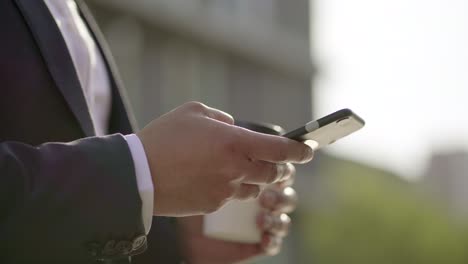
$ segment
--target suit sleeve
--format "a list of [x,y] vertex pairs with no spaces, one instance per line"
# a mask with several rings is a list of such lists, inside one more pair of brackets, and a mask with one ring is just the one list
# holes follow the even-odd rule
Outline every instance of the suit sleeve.
[[31,260],[36,263],[52,260],[63,263],[85,263],[98,259],[127,258],[146,249],[146,237],[141,215],[141,203],[136,182],[135,171],[128,145],[122,135],[116,134],[111,136],[86,138],[68,143],[47,143],[36,147],[16,142],[4,142],[0,144],[0,262],[9,261],[20,263]]

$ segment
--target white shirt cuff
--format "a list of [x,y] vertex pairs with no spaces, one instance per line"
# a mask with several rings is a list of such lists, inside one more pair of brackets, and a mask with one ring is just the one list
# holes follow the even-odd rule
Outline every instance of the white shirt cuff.
[[143,146],[138,136],[134,134],[124,136],[126,140],[130,150],[134,164],[137,183],[139,194],[142,201],[142,217],[145,230],[146,234],[148,234],[150,230],[152,221],[153,213],[153,206],[154,192],[153,183],[147,159]]

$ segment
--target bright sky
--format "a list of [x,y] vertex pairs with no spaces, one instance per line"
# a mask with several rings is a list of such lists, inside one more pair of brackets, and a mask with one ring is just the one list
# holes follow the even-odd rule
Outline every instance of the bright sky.
[[409,178],[417,178],[423,171],[432,152],[437,150],[468,149],[468,0],[315,0],[312,9],[313,54],[319,67],[319,75],[315,83],[315,112],[319,117],[343,107],[351,108],[366,120],[366,128],[328,148],[329,152],[391,170]]

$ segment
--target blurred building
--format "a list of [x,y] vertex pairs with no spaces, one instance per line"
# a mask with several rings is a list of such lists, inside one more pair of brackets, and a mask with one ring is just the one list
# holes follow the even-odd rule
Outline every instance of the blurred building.
[[133,104],[139,124],[141,125],[188,100],[197,100],[232,113],[236,118],[277,123],[290,129],[301,124],[311,118],[311,95],[310,80],[311,66],[309,52],[309,12],[307,0],[299,0],[294,3],[276,0],[203,0],[193,1],[172,0],[136,1],[116,0],[88,0],[115,56]]
[[[142,126],[154,118],[189,100],[197,100],[230,113],[237,119],[275,123],[290,130],[310,120],[312,115],[311,64],[309,52],[309,0],[284,1],[278,0],[151,0],[87,0],[109,44],[118,65],[139,125]],[[289,249],[269,263],[294,263],[290,238]],[[297,177],[299,183],[307,181],[309,177]],[[308,169],[301,169],[298,174],[304,174]],[[304,187],[309,184],[297,184]]]
[[454,215],[467,219],[468,217],[468,152],[462,151],[455,151],[453,152],[447,152],[435,153],[431,158],[430,163],[423,179],[423,185],[432,198],[440,201],[451,210]]

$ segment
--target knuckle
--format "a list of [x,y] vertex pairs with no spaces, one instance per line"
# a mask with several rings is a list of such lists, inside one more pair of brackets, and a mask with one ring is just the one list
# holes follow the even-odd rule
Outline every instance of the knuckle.
[[199,102],[195,101],[191,101],[184,104],[184,105],[188,110],[200,113],[204,112],[206,110],[206,106],[203,104]]
[[236,122],[235,121],[232,115],[229,114],[225,112],[220,110],[215,110],[218,112],[219,116],[223,121],[224,122],[228,123],[228,124],[232,125]]
[[226,121],[227,120],[229,124],[233,125],[235,122],[235,121],[232,115],[225,113],[226,117]]

